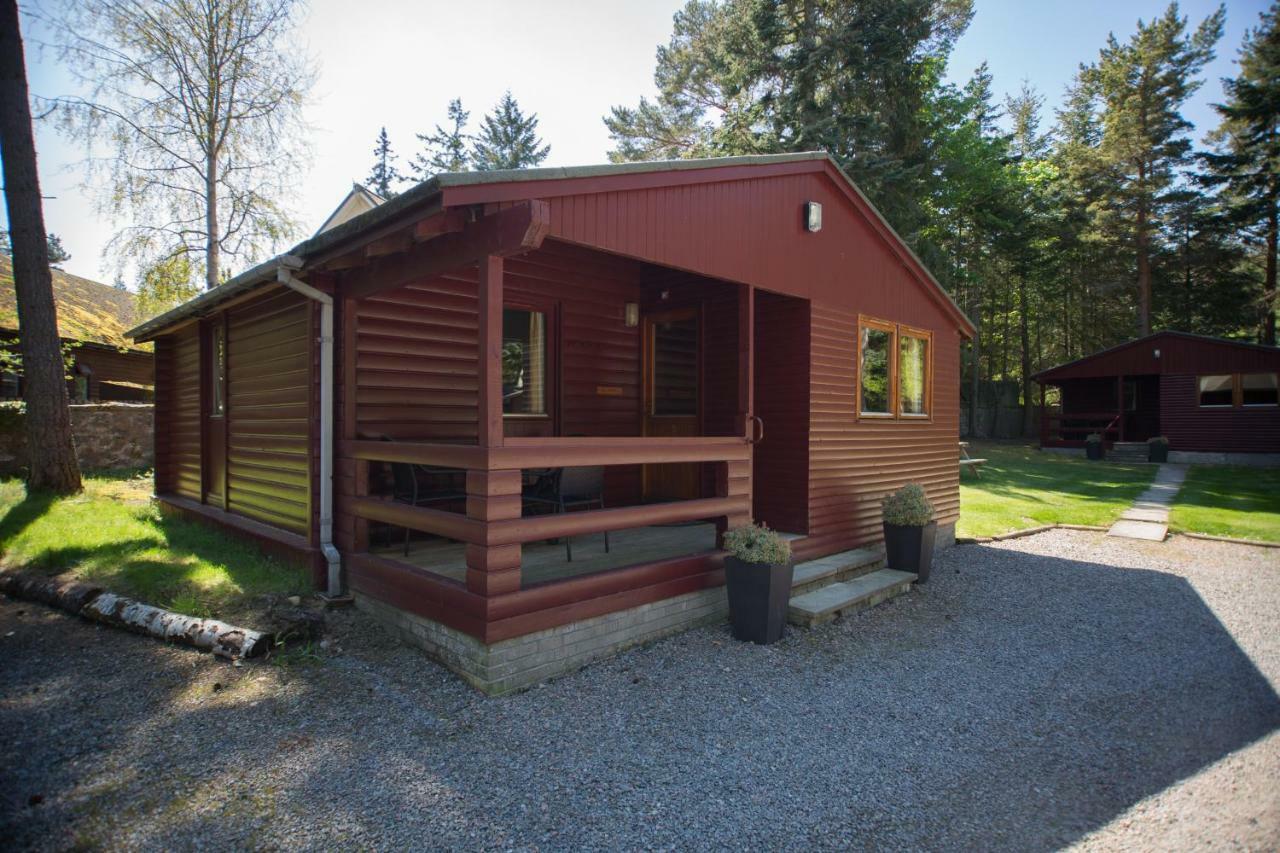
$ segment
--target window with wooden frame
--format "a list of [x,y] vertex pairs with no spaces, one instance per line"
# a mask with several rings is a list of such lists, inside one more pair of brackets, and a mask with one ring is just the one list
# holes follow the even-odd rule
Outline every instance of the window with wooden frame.
[[1276,372],[1260,372],[1256,373],[1207,375],[1197,377],[1199,407],[1225,409],[1242,407],[1251,408],[1280,406],[1280,383]]
[[858,417],[910,420],[928,420],[932,412],[932,332],[860,315],[858,327],[859,342],[856,411]]
[[552,340],[550,323],[553,313],[548,306],[505,305],[502,314],[502,388],[504,417],[548,417],[552,410],[550,401],[551,359],[550,345]]
[[906,418],[927,418],[931,414],[932,368],[931,356],[932,350],[932,333],[904,326],[898,326],[898,357],[897,374],[898,400],[897,411],[900,416]]
[[857,410],[858,416],[893,418],[895,411],[895,381],[894,370],[897,327],[893,324],[868,318],[859,317],[859,344],[858,367]]

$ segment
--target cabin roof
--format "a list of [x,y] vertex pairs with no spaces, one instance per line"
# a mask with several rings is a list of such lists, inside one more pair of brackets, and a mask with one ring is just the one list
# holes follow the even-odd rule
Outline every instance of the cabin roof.
[[[695,180],[699,170],[740,168],[765,172],[769,167],[810,162],[816,171],[826,169],[838,176],[842,187],[868,209],[925,288],[931,289],[964,334],[973,334],[972,323],[914,253],[825,151],[795,153],[592,165],[583,166],[441,173],[365,212],[319,232],[282,255],[258,265],[183,304],[140,325],[127,333],[136,340],[147,340],[168,327],[212,310],[216,305],[276,279],[280,267],[305,268],[307,261],[321,255],[330,256],[344,247],[383,232],[397,221],[424,217],[447,206],[446,196],[451,189],[505,185],[544,185],[550,182],[592,181],[622,182],[630,176],[669,173],[673,185]],[[543,193],[540,186],[529,191],[529,198]],[[604,192],[611,188],[605,186],[591,191]]]
[[[129,329],[138,321],[136,299],[132,293],[95,281],[52,268],[52,283],[57,312],[58,334],[63,339],[103,345],[115,348],[134,348]],[[12,257],[0,254],[0,330],[12,331],[16,335],[19,329]]]
[[1280,366],[1280,348],[1248,342],[1195,334],[1171,330],[1164,330],[1110,347],[1080,358],[1036,373],[1031,377],[1038,382],[1052,382],[1065,379],[1092,378],[1122,375],[1133,372],[1131,368],[1127,369],[1124,357],[1133,350],[1156,341],[1166,340],[1179,342],[1193,349],[1208,350],[1236,349],[1241,353],[1272,355],[1276,356],[1276,363]]

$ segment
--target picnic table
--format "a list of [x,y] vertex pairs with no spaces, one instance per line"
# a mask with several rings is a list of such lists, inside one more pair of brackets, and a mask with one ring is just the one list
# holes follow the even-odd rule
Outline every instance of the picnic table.
[[968,452],[969,442],[961,441],[959,444],[961,455],[958,463],[962,472],[967,468],[973,472],[976,477],[980,478],[980,472],[981,468],[988,460],[984,458],[972,458]]

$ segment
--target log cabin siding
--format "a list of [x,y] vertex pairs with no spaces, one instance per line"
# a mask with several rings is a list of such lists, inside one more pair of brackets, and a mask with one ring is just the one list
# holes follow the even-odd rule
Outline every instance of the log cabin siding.
[[[932,418],[928,421],[856,419],[857,314],[814,305],[811,318],[809,486],[809,536],[797,549],[805,557],[869,544],[882,540],[880,502],[884,495],[910,481],[922,484],[934,506],[939,525],[952,524],[958,519],[959,340],[955,332],[934,325],[934,385]],[[877,311],[878,318],[922,326],[919,316],[903,318]]]
[[227,343],[227,510],[307,537],[311,532],[311,401],[312,355],[310,346],[312,322],[310,301],[300,295],[286,289],[236,307],[228,312]]
[[1199,406],[1198,377],[1194,375],[1165,375],[1160,377],[1160,432],[1168,438],[1170,449],[1183,451],[1230,452],[1259,452],[1280,453],[1280,407],[1245,407],[1203,408]]
[[159,494],[171,494],[199,501],[202,497],[201,402],[201,373],[199,325],[194,323],[156,340],[155,442],[156,488]]

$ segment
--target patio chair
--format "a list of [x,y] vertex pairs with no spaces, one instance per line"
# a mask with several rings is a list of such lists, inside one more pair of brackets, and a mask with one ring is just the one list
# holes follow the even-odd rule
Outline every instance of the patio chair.
[[[392,500],[417,507],[446,502],[465,501],[466,497],[465,490],[460,491],[452,485],[458,469],[428,466],[410,463],[391,462],[393,481]],[[408,556],[412,529],[405,527],[404,554]],[[390,442],[395,441],[386,435],[380,440]]]
[[[523,503],[552,508],[553,512],[562,513],[575,508],[605,508],[603,493],[604,477],[603,465],[554,469],[539,473],[534,483],[523,491]],[[571,537],[565,536],[567,561],[572,562],[572,552]],[[604,531],[605,553],[610,551],[609,532]]]

